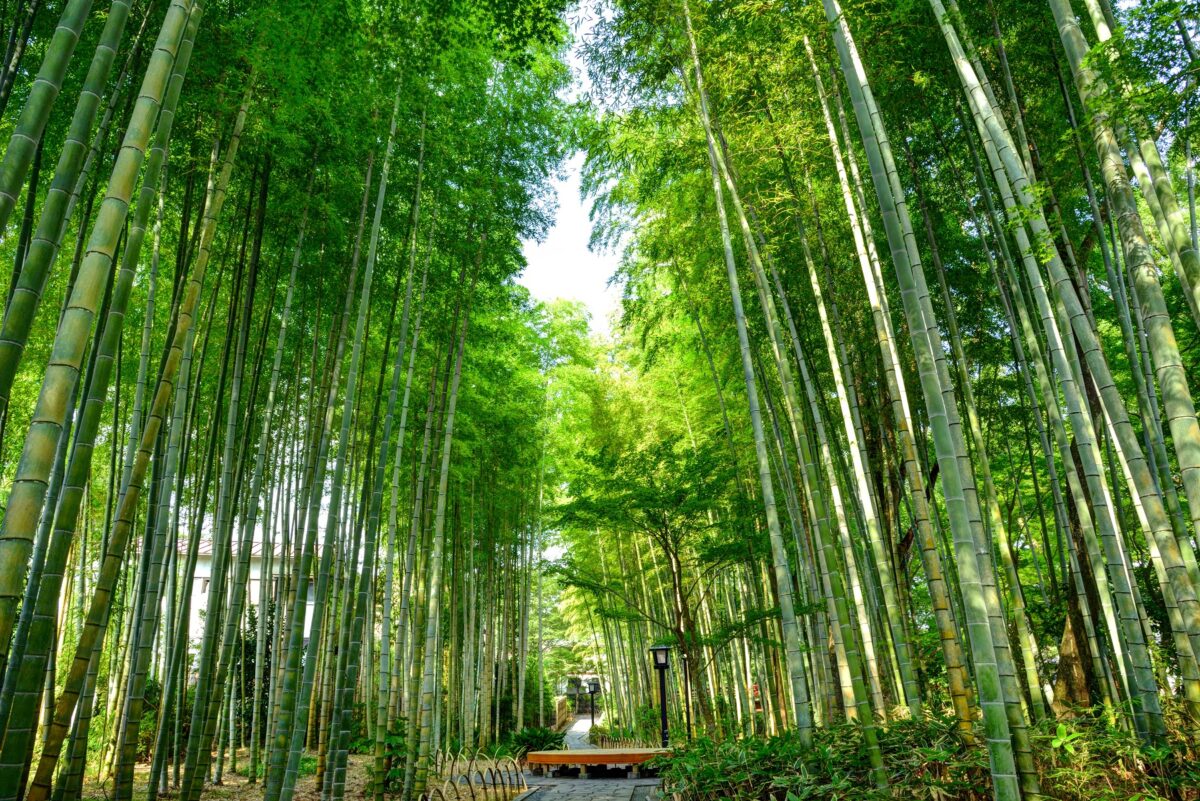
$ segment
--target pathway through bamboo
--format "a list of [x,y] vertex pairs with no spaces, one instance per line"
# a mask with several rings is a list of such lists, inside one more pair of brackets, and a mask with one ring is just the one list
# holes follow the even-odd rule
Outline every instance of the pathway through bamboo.
[[[558,801],[563,798],[572,801],[647,801],[652,798],[658,798],[657,788],[659,784],[658,778],[631,778],[601,779],[581,777],[577,778],[563,778],[547,776],[527,776],[531,790],[514,801]],[[581,715],[576,718],[566,733],[564,744],[568,750],[580,750],[597,748],[588,739],[591,723],[590,717]]]

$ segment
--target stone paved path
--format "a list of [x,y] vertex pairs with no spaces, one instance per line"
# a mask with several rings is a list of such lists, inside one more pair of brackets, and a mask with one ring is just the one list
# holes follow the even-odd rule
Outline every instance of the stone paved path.
[[[659,780],[651,778],[637,779],[601,779],[540,776],[526,775],[531,790],[521,797],[521,801],[657,801]],[[596,748],[586,739],[590,726],[590,715],[578,716],[566,733],[565,746],[571,750]]]
[[528,794],[524,795],[521,801],[657,801],[658,779],[602,779],[572,778],[554,779],[537,777]]
[[573,723],[566,733],[565,742],[565,747],[569,750],[592,749],[596,748],[587,739],[591,724],[589,715],[581,715],[576,717]]

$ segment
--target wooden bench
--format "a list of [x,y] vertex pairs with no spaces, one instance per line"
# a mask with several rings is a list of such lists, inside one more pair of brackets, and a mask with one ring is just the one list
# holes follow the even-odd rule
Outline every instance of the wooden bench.
[[534,751],[526,754],[526,760],[530,767],[540,771],[550,767],[578,767],[582,769],[589,767],[624,767],[632,770],[634,776],[637,776],[641,765],[656,756],[667,753],[667,749],[659,748],[620,748],[618,749],[588,749],[545,751]]

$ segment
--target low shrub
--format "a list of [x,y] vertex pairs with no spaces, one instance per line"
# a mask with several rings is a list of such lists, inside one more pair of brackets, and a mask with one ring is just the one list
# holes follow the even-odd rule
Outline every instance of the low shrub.
[[507,741],[496,741],[480,747],[479,752],[480,755],[493,760],[512,757],[515,755],[511,743]]
[[[1095,801],[1194,801],[1200,798],[1200,758],[1195,743],[1189,743],[1175,727],[1161,744],[1149,745],[1142,744],[1131,732],[1111,726],[1100,716],[1085,711],[1068,719],[1044,721],[1033,729],[1035,752],[1044,791],[1051,797]],[[1170,721],[1174,705],[1169,705],[1165,711]]]
[[[989,763],[981,729],[974,744],[967,744],[956,734],[952,718],[929,714],[923,718],[894,721],[877,729],[890,785],[885,791],[875,788],[860,726],[844,723],[814,730],[812,746],[804,746],[794,732],[772,737],[759,736],[723,741],[699,739],[651,762],[662,778],[664,792],[684,801],[799,801],[809,799],[850,799],[872,801],[895,798],[932,799],[936,801],[985,801],[992,798]],[[1069,721],[1047,721],[1031,730],[1035,761],[1045,797],[1067,801],[1197,801],[1200,797],[1200,768],[1195,747],[1179,734],[1151,747],[1139,742],[1134,734],[1109,725],[1103,717],[1088,711]]]
[[558,750],[563,748],[566,734],[547,727],[528,727],[514,733],[511,738],[511,746],[514,753],[519,757],[531,751]]
[[[875,789],[867,753],[858,725],[840,724],[815,730],[813,745],[805,746],[794,731],[772,737],[755,737],[719,742],[702,738],[650,763],[659,770],[664,790],[688,801],[744,800],[749,801],[852,798],[862,801],[898,797],[893,791]],[[930,717],[924,719],[900,721],[878,731],[891,782],[905,786],[904,797],[974,800],[990,798],[987,757],[983,750],[963,747],[953,732],[953,721]]]

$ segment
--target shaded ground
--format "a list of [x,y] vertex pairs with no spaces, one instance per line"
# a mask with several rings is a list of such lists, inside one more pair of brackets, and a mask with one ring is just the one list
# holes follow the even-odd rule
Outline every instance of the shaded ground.
[[[252,784],[246,776],[229,772],[227,763],[221,785],[207,785],[201,795],[202,801],[221,801],[226,798],[235,801],[260,799],[262,794],[262,781]],[[345,799],[362,799],[368,782],[370,756],[350,754],[347,768]],[[315,772],[300,776],[298,780],[294,798],[298,801],[320,801],[320,789],[316,782]],[[87,781],[83,788],[81,801],[109,801],[112,797],[112,783],[111,778],[103,782]],[[149,765],[140,763],[135,767],[134,797],[145,797]],[[245,770],[249,763],[249,752],[239,752],[238,763],[240,769]],[[167,791],[159,794],[161,799],[173,799],[177,797],[176,787],[169,787]]]
[[[527,772],[526,779],[531,789],[520,798],[530,801],[650,801],[656,797],[657,779],[642,779],[533,776]],[[254,801],[262,796],[262,782],[251,784],[246,776],[230,772],[228,761],[221,785],[206,785],[201,801]],[[345,799],[359,801],[365,797],[369,778],[370,756],[350,754],[347,769]],[[587,739],[590,728],[590,716],[578,716],[566,733],[566,747],[573,750],[596,748]],[[315,774],[311,772],[299,778],[294,801],[320,801],[320,791]],[[112,778],[103,782],[87,781],[83,790],[82,801],[109,801],[112,797]],[[145,796],[149,765],[139,763],[135,769],[134,798]],[[249,752],[243,751],[238,754],[238,767],[244,771],[249,763]],[[177,798],[175,788],[170,788],[159,796],[165,800]],[[312,767],[311,757],[301,767]]]

